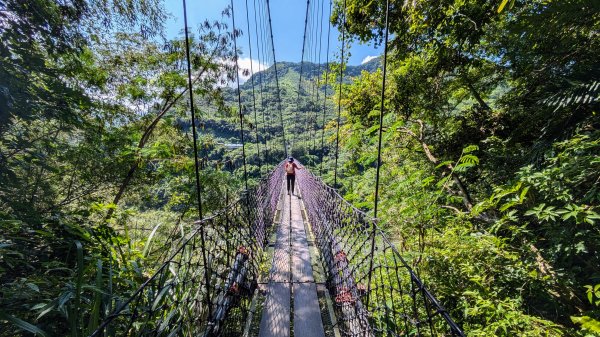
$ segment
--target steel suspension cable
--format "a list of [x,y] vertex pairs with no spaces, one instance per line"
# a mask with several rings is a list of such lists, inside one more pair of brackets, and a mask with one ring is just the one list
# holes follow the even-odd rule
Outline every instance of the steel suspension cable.
[[[267,14],[267,8],[266,0],[258,2],[261,4],[261,10],[262,15],[261,20],[263,45],[265,49],[263,50],[263,54],[265,58],[265,63],[268,65],[272,64],[272,55],[268,47],[270,46],[270,40],[268,35],[269,29],[269,24]],[[273,128],[273,113],[268,114],[269,128]],[[266,98],[269,98],[269,102],[273,100],[275,96],[269,89],[266,93],[270,95]],[[267,110],[272,112],[276,111],[272,104],[268,104]],[[266,85],[265,83],[265,88],[270,88]],[[270,66],[268,70],[272,71]],[[270,139],[273,137],[275,132],[274,132]],[[271,135],[271,132],[268,133]],[[278,162],[278,160],[275,161]]]
[[[326,117],[326,110],[327,92],[329,69],[329,54],[330,42],[331,22],[328,18],[328,26],[327,41],[326,54],[325,75],[325,79],[323,104],[322,113],[323,119],[322,126],[321,141],[321,145],[320,166],[319,175],[322,176],[323,172],[324,144],[325,123]],[[330,0],[329,3],[330,4],[329,9],[329,13],[331,16],[332,8],[332,1]]]
[[264,55],[261,49],[265,46],[259,42],[264,42],[262,34],[263,34],[263,29],[260,30],[261,36],[259,40],[259,28],[258,24],[257,15],[258,8],[255,0],[253,0],[254,6],[254,21],[256,40],[257,46],[259,74],[260,90],[260,98],[261,112],[263,128],[263,136],[265,149],[264,153],[263,162],[268,165],[269,150],[267,137],[268,133],[265,131],[266,127],[265,116],[264,100],[263,91],[263,70],[261,70],[262,60],[261,54],[263,57]]
[[306,77],[308,82],[308,89],[307,91],[308,97],[307,101],[308,105],[305,109],[304,118],[304,131],[307,135],[308,139],[307,138],[304,144],[305,152],[309,153],[306,143],[310,142],[310,127],[311,117],[312,101],[314,93],[314,89],[311,84],[310,77],[313,72],[314,74],[314,62],[313,55],[314,57],[313,42],[313,30],[315,18],[314,15],[314,7],[316,6],[311,6],[309,17],[309,21],[308,28],[309,34],[307,38],[308,53],[308,57],[307,68],[308,68]]
[[341,57],[340,61],[339,82],[338,112],[337,117],[336,140],[335,160],[334,173],[334,188],[337,188],[337,178],[339,151],[339,135],[341,115],[342,84],[343,80],[344,70],[344,60],[345,38],[346,12],[346,0],[343,0],[343,10],[342,12],[343,16],[342,27],[341,25],[342,32],[342,36]]
[[[317,73],[319,77],[316,78],[314,85],[316,89],[315,110],[315,116],[314,120],[313,127],[314,134],[312,138],[313,143],[312,146],[312,151],[315,152],[316,142],[316,138],[318,122],[318,115],[319,93],[319,87],[318,85],[320,81],[321,71],[321,63],[322,45],[323,27],[324,5],[324,1],[321,0],[320,3],[321,3],[320,10],[318,10],[317,15],[319,18],[317,29],[319,37],[318,57],[317,61],[318,69]],[[320,12],[320,17],[318,16]]]
[[[370,265],[368,279],[368,287],[370,290],[373,265],[373,261],[375,242],[375,235],[378,211],[379,191],[379,186],[381,162],[382,139],[383,125],[383,121],[385,105],[384,101],[385,97],[387,66],[388,42],[389,36],[389,0],[386,0],[385,19],[385,28],[384,49],[383,68],[381,94],[381,101],[379,119],[378,142],[378,150],[376,172],[374,198],[374,216],[375,220],[373,223],[372,237],[370,259]],[[367,295],[367,304],[369,300],[369,295]],[[370,292],[366,293],[370,295]]]
[[301,57],[301,61],[299,78],[297,91],[296,112],[294,120],[295,120],[295,127],[296,131],[294,135],[294,139],[293,146],[296,147],[297,137],[300,133],[300,125],[299,121],[300,107],[300,102],[301,86],[303,74],[304,66],[304,61],[307,32],[309,10],[310,4],[310,0],[307,0],[306,5],[306,12],[305,17],[303,39]]
[[[193,90],[191,68],[189,39],[186,0],[182,0],[183,4],[184,18],[185,46],[186,50],[186,58],[188,81],[188,87],[190,104],[193,139],[194,161],[198,210],[198,215],[200,220],[203,220],[203,215],[200,179],[199,169],[197,140],[196,121],[194,105]],[[208,312],[209,318],[212,314],[212,309],[210,303],[210,280],[208,270],[205,239],[204,224],[200,223],[200,233],[202,257],[203,258],[204,274],[206,285],[206,296],[205,300],[208,307]]]
[[[260,27],[260,46],[259,50],[264,64],[268,66],[270,63],[270,59],[269,54],[267,51],[267,39],[266,16],[263,1],[259,0],[257,10],[259,17],[258,24],[257,22],[255,26]],[[265,102],[268,98],[268,88],[264,82],[264,76],[263,72],[260,73],[261,91],[261,104],[263,124],[263,130],[267,130],[267,124],[266,111],[270,111],[266,108]],[[268,144],[271,139],[271,132],[265,132],[265,144],[268,151],[269,149]],[[265,156],[265,161],[267,161],[268,153]],[[256,20],[256,10],[255,12],[255,22]],[[262,69],[266,72],[266,68]]]
[[382,141],[383,123],[385,108],[384,100],[385,100],[386,77],[387,73],[387,60],[388,50],[389,28],[389,0],[386,0],[385,23],[384,55],[383,62],[382,87],[381,90],[381,100],[379,120],[378,141],[378,151],[376,171],[376,180],[374,198],[374,218],[377,218],[378,212],[379,191],[380,169],[382,164],[381,161]]
[[266,0],[268,17],[269,29],[272,48],[273,61],[275,73],[276,80],[277,94],[278,107],[280,114],[280,120],[281,124],[283,141],[284,153],[286,157],[288,156],[287,141],[286,143],[285,129],[283,121],[283,111],[281,105],[281,100],[279,80],[275,51],[272,24],[270,6],[269,0]]
[[231,6],[232,21],[233,29],[234,55],[235,60],[236,64],[236,76],[237,88],[238,104],[240,124],[240,135],[242,143],[242,151],[244,174],[244,179],[246,195],[246,199],[247,205],[249,200],[247,195],[248,189],[248,182],[246,162],[245,145],[244,133],[243,118],[243,111],[242,107],[241,98],[239,72],[239,61],[237,45],[237,33],[236,29],[235,20],[234,7],[233,0],[230,0]]
[[250,24],[248,4],[248,0],[245,0],[247,25],[250,62],[250,77],[252,89],[253,112],[254,116],[254,122],[256,142],[257,152],[257,157],[259,165],[259,175],[263,174],[262,173],[262,163],[260,154],[259,131],[257,117],[254,78],[253,61],[252,46],[250,30]]
[[[315,2],[312,3],[310,9],[308,30],[309,34],[307,38],[308,54],[308,60],[307,67],[308,69],[306,77],[307,80],[308,90],[306,90],[308,97],[307,101],[308,105],[305,109],[304,120],[304,132],[307,133],[307,137],[306,142],[310,142],[310,130],[311,112],[312,106],[311,101],[312,101],[314,92],[311,84],[310,77],[314,72],[314,62],[313,55],[314,57],[313,42],[313,30],[315,18],[314,15],[314,7]],[[305,144],[305,150],[307,150],[306,143]]]

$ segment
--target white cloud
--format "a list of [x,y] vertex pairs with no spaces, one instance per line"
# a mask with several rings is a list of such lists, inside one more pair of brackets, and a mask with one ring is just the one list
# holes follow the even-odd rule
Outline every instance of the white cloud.
[[372,60],[377,58],[379,56],[367,56],[362,60],[361,64],[364,64]]
[[258,60],[252,60],[249,58],[240,58],[238,61],[239,70],[240,84],[244,83],[249,79],[252,74],[252,72],[255,73],[266,70],[268,67],[268,65],[260,63]]

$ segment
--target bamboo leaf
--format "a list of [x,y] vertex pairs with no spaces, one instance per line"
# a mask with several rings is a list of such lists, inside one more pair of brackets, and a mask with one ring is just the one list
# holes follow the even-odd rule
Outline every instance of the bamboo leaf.
[[144,249],[142,255],[145,257],[147,257],[148,252],[152,242],[152,240],[157,230],[161,225],[162,224],[157,224],[153,229],[148,238],[144,247]]
[[32,333],[35,335],[44,336],[44,337],[49,336],[48,334],[41,329],[36,326],[32,324],[15,317],[7,314],[1,311],[0,312],[0,319],[6,320],[7,321],[13,324],[22,330]]

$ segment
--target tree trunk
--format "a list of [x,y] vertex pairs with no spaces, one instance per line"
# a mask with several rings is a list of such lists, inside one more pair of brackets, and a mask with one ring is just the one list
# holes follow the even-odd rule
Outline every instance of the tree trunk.
[[[443,165],[446,173],[450,174],[453,180],[457,186],[459,190],[460,196],[461,194],[465,206],[470,212],[473,206],[472,200],[468,191],[466,187],[458,175],[454,172],[454,168],[452,164]],[[439,160],[432,154],[430,149],[428,145],[421,138],[420,142],[423,149],[428,159],[435,165],[439,165]]]
[[584,311],[583,307],[583,303],[581,300],[569,286],[559,283],[558,278],[550,263],[544,258],[538,248],[534,244],[524,241],[523,244],[528,247],[531,252],[535,255],[535,259],[538,270],[542,275],[550,277],[550,279],[554,281],[554,287],[547,290],[550,295],[566,306],[575,308],[580,313]]
[[[444,169],[451,177],[459,189],[459,193],[463,199],[463,203],[469,212],[473,207],[473,203],[470,195],[465,185],[460,178],[455,172],[454,174],[454,168],[452,164],[444,165]],[[433,163],[436,167],[441,162],[433,154],[429,146],[424,140],[423,129],[424,131],[424,123],[420,120],[415,121],[420,125],[419,135],[416,134],[411,130],[407,128],[404,128],[400,131],[410,135],[418,141],[423,149],[425,154],[429,161]]]
[[[159,113],[145,130],[145,131],[140,140],[137,147],[138,152],[144,148],[149,138],[159,122],[166,113],[179,99],[187,90],[185,90],[177,96],[172,102],[166,101]],[[120,185],[117,193],[113,199],[112,204],[117,205],[122,197],[127,187],[131,181],[135,173],[141,162],[141,158],[136,158],[134,162],[131,166],[127,174],[124,179]],[[107,213],[106,218],[107,219],[111,218],[114,213],[115,208],[110,208]]]
[[488,111],[492,111],[489,105],[485,102],[479,93],[473,85],[467,80],[465,81],[470,92],[482,108]]

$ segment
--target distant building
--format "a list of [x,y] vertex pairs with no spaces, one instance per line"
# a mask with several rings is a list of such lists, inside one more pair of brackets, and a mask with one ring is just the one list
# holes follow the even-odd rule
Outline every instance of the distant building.
[[225,148],[230,149],[235,149],[242,148],[243,146],[243,144],[235,143],[224,143],[222,144]]

